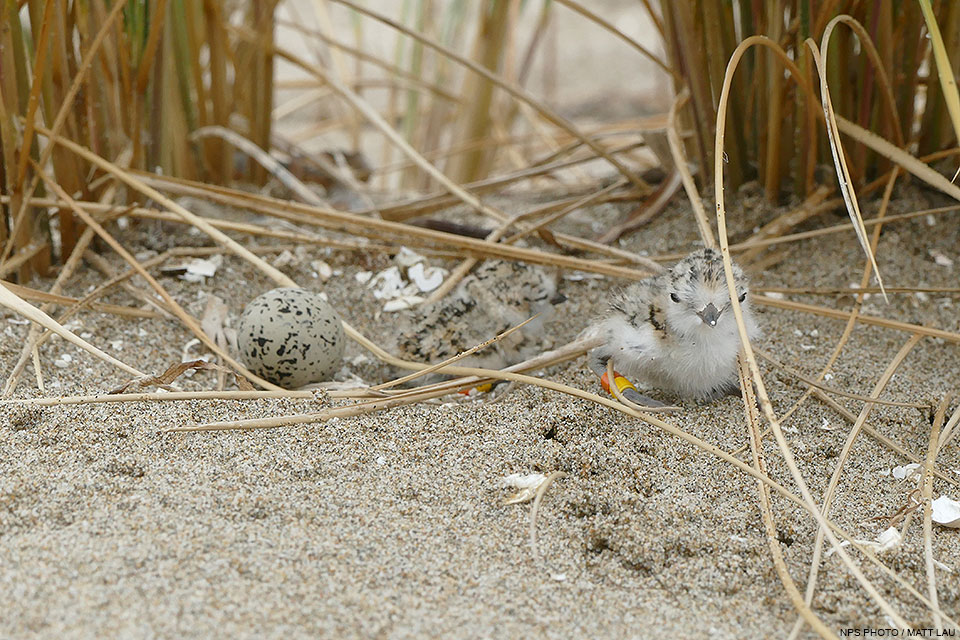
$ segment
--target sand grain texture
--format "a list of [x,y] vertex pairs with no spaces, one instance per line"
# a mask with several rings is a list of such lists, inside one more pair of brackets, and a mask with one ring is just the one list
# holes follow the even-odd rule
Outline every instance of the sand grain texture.
[[[496,404],[457,401],[406,407],[381,414],[271,431],[167,434],[163,428],[215,420],[274,416],[316,409],[314,401],[223,401],[0,409],[0,591],[6,595],[1,637],[526,637],[778,637],[787,634],[796,616],[774,572],[758,511],[755,482],[728,465],[645,424],[582,401],[533,388],[518,388]],[[882,474],[906,461],[865,436],[859,439],[841,481],[832,516],[857,538],[873,538],[883,526],[868,519],[896,512],[913,486]],[[371,293],[357,286],[354,272],[387,267],[386,257],[312,251],[284,269],[302,286],[325,291],[343,316],[375,339],[391,322]],[[959,262],[957,217],[944,216],[932,228],[922,219],[889,227],[877,253],[887,284],[956,286],[956,271],[934,263],[928,251],[936,247]],[[158,373],[179,359],[189,335],[175,323],[83,313],[77,332],[145,371]],[[770,286],[846,286],[859,280],[863,260],[852,233],[793,245],[785,261],[752,279]],[[844,326],[838,321],[761,308],[762,347],[811,376],[823,365]],[[801,470],[816,495],[824,490],[849,427],[838,414],[812,400],[785,426]],[[958,347],[926,338],[910,354],[883,396],[894,399],[935,403],[958,384]],[[830,385],[866,394],[908,335],[860,326],[842,356]],[[125,379],[55,338],[40,349],[49,394],[102,393]],[[833,556],[824,562],[815,608],[832,628],[888,625]],[[189,312],[200,316],[207,293],[222,297],[236,318],[247,301],[272,285],[240,260],[228,256],[216,276],[203,285],[162,278]],[[729,397],[709,405],[689,404],[669,421],[729,451],[747,443],[740,398]],[[538,532],[543,565],[535,565],[527,538],[530,505],[505,506],[504,475],[559,470],[568,473],[549,490],[540,514]],[[864,312],[957,331],[960,315],[955,297],[898,295],[887,305],[874,295]],[[552,328],[555,345],[571,339],[602,308],[612,280],[562,281],[569,305]],[[816,532],[808,517],[775,496],[775,517],[786,562],[802,589]],[[626,240],[625,247],[652,253],[694,249],[697,236],[679,202],[646,230]],[[926,450],[931,415],[919,409],[876,407],[868,423],[922,458]],[[939,602],[946,613],[960,617],[960,533],[934,528],[934,557],[955,573],[939,572]],[[922,540],[916,521],[890,565],[924,592]],[[124,246],[153,248],[199,241],[170,227],[143,225],[125,233]],[[765,380],[780,413],[803,392],[798,382],[764,364]],[[0,318],[0,361],[11,368],[29,327]],[[350,372],[373,384],[392,375],[350,343],[346,356]],[[551,378],[596,392],[599,386],[580,360],[547,371]],[[610,206],[571,216],[563,230],[590,235],[590,225],[610,224],[619,213]],[[895,588],[887,592],[910,622],[929,627],[930,617],[910,596]],[[960,481],[960,451],[955,441],[938,458],[939,469]],[[770,212],[741,211],[731,220],[740,240]],[[796,491],[773,443],[765,444],[772,477]],[[309,262],[319,256],[341,271],[325,286],[311,276]],[[202,371],[180,382],[185,389],[212,389],[216,374]],[[81,296],[98,278],[86,271],[65,293]],[[897,204],[891,213],[927,206],[928,193]],[[39,395],[28,365],[17,396]],[[847,307],[852,301],[796,296],[802,301]],[[957,488],[938,480],[933,491],[957,496]],[[104,301],[136,305],[121,291]],[[67,352],[73,360],[61,369],[52,363]],[[838,399],[856,413],[858,402]]]

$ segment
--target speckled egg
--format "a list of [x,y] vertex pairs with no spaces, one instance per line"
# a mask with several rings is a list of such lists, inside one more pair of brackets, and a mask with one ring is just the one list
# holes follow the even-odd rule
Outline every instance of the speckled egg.
[[251,371],[271,382],[285,388],[294,388],[329,379],[340,368],[344,347],[343,325],[331,305],[315,293],[297,288],[277,288],[260,295],[247,305],[241,317],[238,329],[238,345],[246,364]]

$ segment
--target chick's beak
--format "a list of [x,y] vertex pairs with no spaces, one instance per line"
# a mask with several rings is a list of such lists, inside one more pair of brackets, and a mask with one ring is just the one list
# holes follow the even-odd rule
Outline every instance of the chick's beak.
[[698,313],[698,314],[704,323],[711,327],[715,327],[720,313],[713,303],[709,303],[702,311]]

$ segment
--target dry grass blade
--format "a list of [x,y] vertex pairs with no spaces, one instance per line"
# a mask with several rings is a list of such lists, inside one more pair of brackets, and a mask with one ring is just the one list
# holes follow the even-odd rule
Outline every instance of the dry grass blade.
[[950,62],[948,54],[930,0],[918,0],[926,25],[942,91],[943,96],[957,139],[960,140],[960,101],[953,67]]
[[213,136],[226,140],[255,160],[281,182],[305,203],[321,206],[326,206],[325,202],[320,198],[280,163],[267,152],[248,139],[225,127],[216,125],[201,128],[191,133],[190,140],[196,140]]
[[31,350],[31,354],[32,362],[34,367],[38,389],[41,393],[45,393],[45,386],[43,381],[42,368],[39,355],[39,349],[34,346]]
[[45,313],[23,300],[0,283],[0,304],[42,326],[84,350],[132,375],[141,376],[145,374],[102,351],[65,328]]
[[390,381],[371,387],[372,390],[379,391],[400,385],[431,373],[439,371],[450,365],[483,349],[499,341],[513,333],[537,318],[541,314],[538,314],[513,327],[512,327],[492,338],[476,345],[465,351],[443,361],[397,379]]
[[[792,578],[784,561],[770,502],[769,487],[758,481],[760,505],[767,540],[778,576],[794,606],[806,622],[824,638],[837,637],[814,613],[803,597]],[[751,451],[754,465],[759,473],[768,474],[762,448],[762,437],[760,433],[760,423],[753,387],[743,358],[738,358],[738,373],[743,400],[746,420],[749,431]]]
[[716,247],[716,240],[709,222],[698,190],[689,169],[688,164],[677,128],[677,113],[689,99],[689,92],[685,88],[674,100],[669,111],[666,133],[669,146],[674,161],[675,169],[680,175],[686,193],[693,209],[703,243],[708,247]]
[[[866,403],[861,411],[855,423],[848,434],[825,492],[822,503],[822,510],[825,515],[829,514],[837,485],[851,450],[861,430],[872,410],[874,404]],[[924,336],[915,334],[905,343],[878,380],[871,395],[872,399],[878,397],[908,354]],[[811,603],[814,595],[819,570],[822,551],[824,530],[820,529],[817,533],[806,592],[806,603]]]
[[[79,299],[24,287],[7,281],[0,281],[0,283],[25,300],[39,302],[44,302],[62,305],[71,305],[77,303]],[[102,303],[91,303],[90,308],[95,311],[128,317],[151,318],[157,318],[161,315],[154,311],[119,305]]]
[[626,216],[626,219],[619,223],[611,226],[596,239],[600,242],[614,243],[627,233],[638,229],[647,224],[663,211],[673,199],[674,195],[678,192],[682,182],[680,170],[673,170],[642,203]]
[[[738,253],[749,250],[820,237],[853,229],[853,225],[849,222],[817,229],[778,236],[765,239],[751,240],[731,245],[731,251]],[[864,221],[864,225],[868,227],[895,222],[900,222],[923,216],[957,212],[960,208],[956,206],[950,206],[887,216],[882,219],[871,218]],[[827,211],[837,206],[843,206],[842,198],[830,200],[817,207],[823,211]],[[657,260],[669,261],[681,259],[684,254],[666,254],[654,256]]]
[[[171,389],[170,385],[179,377],[188,371],[204,370],[234,373],[228,369],[219,365],[201,360],[193,360],[172,364],[163,374],[135,378],[109,391],[110,395],[127,393],[131,387],[145,388],[151,386],[158,386],[165,389]],[[253,391],[252,387],[237,375],[236,381],[241,391]]]
[[[840,188],[850,217],[859,241],[872,266],[881,290],[883,290],[883,281],[876,263],[874,253],[869,245],[859,205],[853,185],[839,133],[827,81],[827,54],[830,33],[837,22],[835,18],[828,26],[824,33],[820,51],[812,40],[807,41],[817,67],[820,78],[821,98],[829,140]],[[886,301],[886,293],[882,292]]]
[[859,126],[837,115],[836,120],[840,131],[892,161],[914,176],[955,199],[960,201],[960,188],[949,180],[921,161],[878,135]]
[[550,473],[538,488],[536,494],[530,513],[529,538],[531,549],[535,564],[540,564],[541,557],[538,548],[536,524],[541,503],[547,491],[555,480],[565,477],[567,474],[562,471],[555,471]]
[[[953,396],[949,392],[943,398],[935,414],[933,424],[930,432],[927,456],[924,464],[920,482],[922,499],[924,508],[923,533],[925,562],[927,575],[928,597],[935,607],[939,608],[935,566],[932,545],[932,509],[931,505],[933,485],[933,471],[939,449],[938,442],[945,415]],[[938,610],[934,610],[933,615],[935,628],[939,629],[944,626]]]
[[794,457],[777,419],[765,387],[750,343],[737,294],[726,227],[724,204],[723,158],[726,114],[733,74],[743,54],[759,40],[754,38],[747,39],[738,46],[728,62],[719,101],[714,156],[714,183],[720,245],[731,304],[736,320],[744,352],[763,412],[770,425],[789,471],[800,490],[804,502],[808,507],[846,567],[869,595],[894,622],[899,628],[907,628],[907,623],[894,609],[841,546],[837,538],[829,528],[796,464]]
[[[960,333],[952,332],[920,325],[873,316],[856,314],[856,322],[942,339],[954,343],[960,343]],[[848,320],[852,313],[827,307],[771,298],[764,296],[753,296],[753,302],[761,305],[798,311],[843,320]]]
[[835,17],[827,27],[824,35],[825,41],[829,39],[829,32],[835,24],[842,23],[851,28],[855,33],[872,64],[880,83],[883,96],[883,104],[893,125],[894,135],[897,143],[901,148],[905,144],[901,120],[896,108],[896,101],[888,74],[885,66],[871,36],[861,23],[849,15],[843,14]]
[[958,406],[947,423],[942,432],[938,445],[938,450],[942,450],[950,441],[957,431],[956,430],[957,425],[960,424],[960,406]]
[[0,405],[16,404],[20,405],[53,406],[85,404],[104,404],[138,402],[156,402],[202,400],[247,400],[270,399],[310,399],[316,397],[313,391],[200,391],[194,392],[166,391],[160,392],[126,393],[111,393],[98,395],[64,396],[17,399],[1,399]]
[[[48,243],[30,242],[28,245],[24,246],[15,254],[9,259],[2,263],[0,267],[0,278],[5,278],[10,274],[18,271],[25,265],[31,262],[40,254],[45,251],[48,251],[50,247]],[[16,203],[16,197],[12,200]]]
[[[801,295],[835,296],[869,294],[879,293],[880,289],[876,287],[816,287],[812,288],[796,287],[755,286],[750,289],[759,293],[796,294]],[[922,293],[953,294],[960,293],[960,287],[940,287],[917,286],[913,287],[886,287],[887,294],[897,293],[904,294]]]

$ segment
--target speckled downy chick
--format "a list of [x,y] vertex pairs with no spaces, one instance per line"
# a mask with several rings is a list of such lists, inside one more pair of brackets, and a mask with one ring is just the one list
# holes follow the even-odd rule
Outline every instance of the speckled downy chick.
[[460,364],[496,368],[504,367],[534,355],[544,348],[544,325],[549,322],[556,304],[565,298],[557,295],[555,282],[542,269],[515,262],[492,260],[483,263],[464,279],[450,295],[436,303],[417,308],[407,322],[402,322],[397,343],[398,349],[408,357],[417,361],[435,363],[451,357],[493,337],[539,313],[539,317],[502,340],[463,360]]
[[[694,252],[663,273],[631,285],[613,297],[607,315],[599,324],[599,334],[605,344],[590,352],[590,366],[595,372],[606,369],[607,361],[612,359],[614,369],[628,378],[699,401],[708,401],[739,389],[736,361],[741,342],[730,302],[721,253],[709,248]],[[733,272],[748,334],[751,340],[759,334],[749,300],[747,279],[740,268],[734,264]]]

